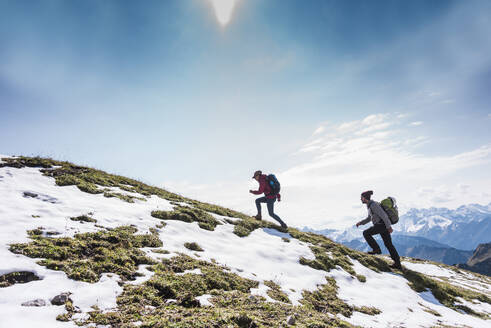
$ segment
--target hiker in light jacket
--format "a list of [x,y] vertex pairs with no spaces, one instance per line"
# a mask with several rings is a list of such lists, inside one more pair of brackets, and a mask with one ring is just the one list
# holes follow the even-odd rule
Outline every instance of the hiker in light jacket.
[[270,187],[267,182],[267,176],[261,173],[263,172],[259,170],[254,173],[252,178],[259,182],[259,188],[257,191],[253,190],[248,191],[253,194],[259,195],[263,193],[266,195],[256,199],[257,215],[254,217],[258,220],[262,220],[261,209],[261,203],[266,203],[269,215],[278,222],[280,223],[283,229],[288,229],[287,225],[283,222],[279,216],[274,213],[274,204],[276,200],[281,201],[281,197],[279,193],[273,195]]
[[363,231],[364,238],[372,249],[368,254],[381,254],[380,247],[373,237],[373,235],[380,234],[386,247],[389,251],[390,255],[394,262],[390,267],[401,270],[402,268],[399,255],[392,242],[390,234],[393,232],[390,221],[388,216],[379,203],[370,199],[374,191],[366,191],[361,194],[361,202],[367,205],[368,213],[368,217],[365,219],[357,223],[356,226],[358,227],[372,221],[373,226]]

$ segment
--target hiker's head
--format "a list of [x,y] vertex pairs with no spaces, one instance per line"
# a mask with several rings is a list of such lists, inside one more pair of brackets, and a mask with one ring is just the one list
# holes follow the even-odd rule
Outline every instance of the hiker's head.
[[262,172],[261,170],[257,170],[257,172],[256,170],[252,178],[257,180],[258,182],[259,180],[260,175],[261,177]]
[[361,199],[362,203],[368,203],[370,200],[372,194],[373,196],[373,191],[369,190],[371,191],[366,191],[361,194]]

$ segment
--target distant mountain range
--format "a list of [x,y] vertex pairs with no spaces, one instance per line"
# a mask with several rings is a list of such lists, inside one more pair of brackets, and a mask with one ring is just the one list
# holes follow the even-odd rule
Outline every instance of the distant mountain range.
[[[400,255],[426,259],[452,265],[459,263],[466,263],[471,257],[475,248],[480,244],[491,242],[491,203],[485,206],[476,204],[462,206],[454,210],[444,208],[412,209],[400,217],[400,221],[394,227],[393,242]],[[325,235],[337,242],[358,250],[365,251],[369,249],[361,233],[370,225],[361,228],[352,227],[345,230],[336,230],[332,229],[316,230],[306,227],[302,230]],[[383,245],[379,237],[378,242]],[[386,252],[383,246],[382,250]]]
[[422,237],[442,243],[458,249],[469,250],[474,250],[479,244],[486,243],[491,241],[491,203],[485,206],[474,204],[459,207],[455,210],[451,210],[444,208],[416,209],[412,209],[402,216],[399,223],[393,226],[399,235],[400,234],[412,236]]

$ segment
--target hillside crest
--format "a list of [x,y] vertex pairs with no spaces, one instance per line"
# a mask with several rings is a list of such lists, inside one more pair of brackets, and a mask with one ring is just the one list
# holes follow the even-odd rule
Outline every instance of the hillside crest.
[[[4,157],[0,163],[1,223],[5,230],[0,233],[0,251],[4,262],[0,271],[0,312],[5,324],[56,327],[94,324],[115,327],[343,327],[364,326],[368,327],[461,326],[486,327],[491,322],[490,278],[447,266],[405,259],[403,272],[390,270],[388,258],[381,256],[371,256],[336,243],[326,237],[289,228],[287,232],[269,221],[258,221],[240,212],[191,199],[135,180],[93,169],[50,159],[23,157]],[[36,311],[23,303],[46,304]],[[54,296],[60,296],[62,306],[53,304]]]

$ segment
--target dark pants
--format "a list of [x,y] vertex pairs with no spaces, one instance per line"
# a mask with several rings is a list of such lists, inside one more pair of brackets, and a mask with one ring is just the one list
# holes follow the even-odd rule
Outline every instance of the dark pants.
[[380,252],[380,248],[377,242],[372,236],[378,234],[380,234],[383,240],[385,246],[389,252],[391,257],[396,264],[400,264],[400,258],[393,244],[392,243],[391,236],[386,227],[384,223],[376,224],[368,229],[364,230],[363,235],[365,239],[374,252]]
[[261,215],[261,203],[267,203],[267,207],[269,215],[274,219],[281,224],[282,227],[285,227],[286,225],[281,219],[279,216],[274,213],[274,204],[276,200],[276,198],[271,199],[264,196],[257,199],[255,200],[258,214]]

